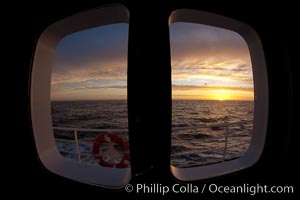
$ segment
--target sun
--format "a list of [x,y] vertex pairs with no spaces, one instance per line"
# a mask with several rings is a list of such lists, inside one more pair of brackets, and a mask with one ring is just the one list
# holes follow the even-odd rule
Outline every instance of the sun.
[[216,90],[213,92],[212,99],[222,101],[226,100],[230,100],[232,99],[231,94],[232,93],[228,90],[223,90],[224,89],[220,90]]

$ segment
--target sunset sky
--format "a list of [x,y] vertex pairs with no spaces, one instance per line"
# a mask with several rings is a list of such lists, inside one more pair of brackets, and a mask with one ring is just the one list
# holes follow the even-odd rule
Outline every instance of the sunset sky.
[[128,24],[114,24],[90,29],[69,35],[63,38],[58,44],[56,49],[53,67],[51,83],[51,100],[85,100],[108,99],[127,99],[127,56],[128,34]]
[[248,48],[246,43],[242,37],[236,33],[228,30],[209,26],[190,23],[175,23],[170,28],[171,47],[172,71],[173,99],[197,99],[220,100],[253,100],[253,85],[251,61]]
[[[220,100],[253,100],[253,86],[250,56],[246,43],[237,33],[222,29],[203,25],[187,23],[176,23],[170,26],[170,36],[171,42],[173,99],[197,99]],[[51,89],[51,100],[85,100],[108,99],[126,99],[127,65],[127,54],[128,24],[115,24],[87,30],[72,34],[62,39],[57,46],[52,70]]]

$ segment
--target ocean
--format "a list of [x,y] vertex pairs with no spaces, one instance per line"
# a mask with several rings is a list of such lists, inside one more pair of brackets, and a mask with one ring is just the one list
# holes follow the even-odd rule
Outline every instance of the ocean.
[[[171,165],[178,167],[191,167],[216,163],[237,158],[243,155],[246,151],[250,144],[253,122],[253,114],[254,106],[253,101],[214,101],[192,100],[173,100],[172,105],[172,128]],[[74,130],[68,130],[54,129],[54,134],[56,141],[56,145],[61,155],[68,159],[78,160],[76,151],[80,151],[80,158],[82,163],[98,165],[92,154],[92,144],[100,132],[83,129],[128,129],[127,108],[127,102],[123,100],[101,100],[97,101],[51,101],[52,119],[53,127],[74,128],[79,129],[77,132],[79,144],[77,149],[74,142]],[[128,133],[124,131],[117,134],[128,142]]]

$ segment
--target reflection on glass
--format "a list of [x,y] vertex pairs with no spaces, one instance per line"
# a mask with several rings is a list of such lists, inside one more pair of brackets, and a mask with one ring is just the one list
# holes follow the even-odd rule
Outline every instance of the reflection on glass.
[[56,47],[54,62],[52,70],[51,83],[51,97],[52,117],[53,127],[57,148],[64,158],[71,159],[86,164],[90,164],[105,167],[111,167],[122,168],[129,167],[129,159],[127,105],[127,54],[128,24],[114,24],[94,28],[74,33],[63,38]]
[[243,155],[249,147],[252,129],[254,104],[253,79],[251,61],[248,46],[241,36],[234,32],[228,30],[210,26],[198,24],[180,22],[172,24],[170,27],[172,74],[172,136],[171,165],[178,167],[191,167],[216,163],[237,158]]

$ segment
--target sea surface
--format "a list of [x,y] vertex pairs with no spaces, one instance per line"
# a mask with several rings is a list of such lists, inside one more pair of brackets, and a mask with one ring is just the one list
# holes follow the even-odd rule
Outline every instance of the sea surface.
[[[238,158],[244,154],[249,146],[251,138],[253,121],[253,112],[254,106],[253,101],[211,101],[189,100],[174,100],[172,103],[172,129],[171,164],[177,167],[191,167],[216,163]],[[118,135],[128,142],[128,134],[126,131],[128,129],[127,108],[126,101],[120,100],[101,100],[97,101],[52,101],[51,106],[53,127],[72,128],[71,130],[54,129],[54,133],[56,140],[56,145],[61,155],[68,159],[79,160],[77,151],[80,151],[80,161],[87,164],[99,165],[92,155],[92,144],[101,132],[93,129],[121,129],[125,131],[117,132]],[[78,147],[77,149],[74,140],[74,132],[73,128],[77,129],[76,133],[78,137]]]

